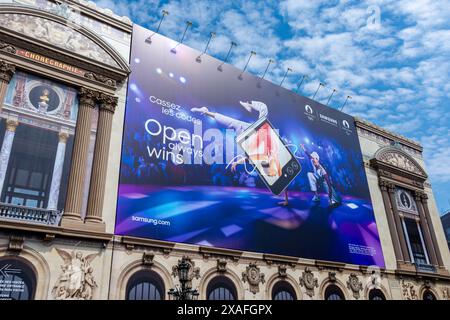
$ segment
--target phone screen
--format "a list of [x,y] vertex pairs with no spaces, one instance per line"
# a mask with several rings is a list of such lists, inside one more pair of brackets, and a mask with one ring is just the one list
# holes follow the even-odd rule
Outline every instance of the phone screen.
[[261,177],[272,192],[278,194],[285,189],[300,171],[301,167],[297,160],[286,146],[275,129],[272,126],[268,120],[263,118],[259,120],[238,137],[238,143],[245,152],[248,159],[256,168]]

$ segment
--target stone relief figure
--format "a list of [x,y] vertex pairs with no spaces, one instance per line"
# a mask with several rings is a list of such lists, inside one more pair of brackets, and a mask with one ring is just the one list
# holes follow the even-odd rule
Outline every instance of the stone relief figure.
[[69,253],[63,250],[56,248],[57,252],[64,261],[64,265],[60,266],[62,271],[56,283],[53,288],[52,293],[55,299],[75,299],[88,300],[92,299],[94,290],[97,286],[93,276],[93,269],[90,265],[93,260],[99,255],[97,254],[91,254],[84,257],[80,251]]
[[445,288],[442,290],[443,298],[446,300],[450,300],[450,288]]
[[401,284],[402,290],[402,294],[404,299],[407,300],[418,300],[418,297],[414,286],[412,283],[406,282],[403,279]]
[[109,65],[118,66],[117,62],[100,46],[88,37],[65,25],[54,21],[39,17],[22,14],[0,14],[0,26],[16,31],[16,32],[51,44],[61,48],[84,56]]

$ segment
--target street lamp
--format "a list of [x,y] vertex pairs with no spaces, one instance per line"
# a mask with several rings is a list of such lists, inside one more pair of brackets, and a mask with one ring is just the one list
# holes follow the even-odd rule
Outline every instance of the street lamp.
[[171,288],[168,292],[170,300],[197,300],[199,295],[198,290],[194,289],[187,285],[187,283],[190,282],[189,273],[191,266],[184,257],[179,261],[179,262],[176,268],[178,273],[179,281],[181,286],[175,286],[175,288]]

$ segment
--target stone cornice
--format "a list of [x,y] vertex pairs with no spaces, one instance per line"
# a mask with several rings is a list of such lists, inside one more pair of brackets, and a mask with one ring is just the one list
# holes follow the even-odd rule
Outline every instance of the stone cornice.
[[[76,78],[85,83],[91,83],[106,89],[101,89],[106,91],[117,90],[116,83],[126,80],[127,76],[126,74],[120,75],[98,67],[92,64],[83,62],[66,54],[60,53],[47,49],[19,40],[18,47],[26,47],[32,52],[67,64],[88,71],[83,75],[75,75],[59,69],[54,69],[52,66],[42,65],[15,54],[16,50],[16,47],[5,42],[2,40],[7,39],[11,42],[15,42],[14,38],[8,36],[0,33],[0,58],[1,60],[3,55],[7,60],[12,60],[15,64],[17,69],[30,70],[32,66],[40,70],[40,69],[44,68],[60,75],[64,74],[68,76],[70,80],[68,82],[72,85]],[[44,72],[38,71],[36,72],[44,74],[42,73]],[[58,78],[57,80],[63,81]]]
[[51,226],[28,223],[22,221],[18,221],[8,220],[2,219],[0,223],[0,229],[13,230],[17,230],[29,232],[39,233],[43,235],[46,239],[52,239],[55,235],[60,236],[68,237],[83,238],[95,240],[110,241],[113,239],[113,235],[108,233],[100,232],[94,232],[86,230],[72,229],[65,228],[58,226]]
[[387,138],[393,141],[399,141],[400,143],[417,151],[421,154],[423,150],[421,144],[411,139],[407,138],[403,136],[389,131],[366,120],[356,117],[355,118],[355,124],[357,128],[364,129],[379,135]]

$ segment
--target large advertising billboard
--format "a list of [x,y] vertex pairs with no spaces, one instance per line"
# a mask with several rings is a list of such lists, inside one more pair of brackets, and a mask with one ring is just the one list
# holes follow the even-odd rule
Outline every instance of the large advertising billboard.
[[385,266],[357,134],[352,117],[231,66],[158,34],[153,35],[151,44],[145,41],[154,32],[134,25],[131,55],[131,66],[126,109],[115,234],[232,249],[365,265]]

